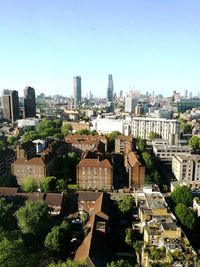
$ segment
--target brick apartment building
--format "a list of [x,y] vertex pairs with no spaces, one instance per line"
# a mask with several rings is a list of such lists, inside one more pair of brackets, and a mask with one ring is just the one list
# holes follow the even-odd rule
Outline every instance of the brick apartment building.
[[[49,175],[52,175],[55,163],[55,159],[57,155],[66,153],[65,152],[65,143],[63,142],[57,142],[53,141],[48,144],[48,145],[46,149],[41,153],[41,156],[36,157],[31,153],[27,154],[24,149],[19,150],[17,154],[18,157],[14,163],[12,164],[11,169],[12,172],[16,177],[18,184],[20,184],[28,177],[34,177],[37,183],[39,184],[42,178]],[[26,149],[29,153],[31,150]]]
[[132,151],[133,145],[134,140],[132,136],[128,136],[120,135],[115,139],[115,153],[122,153],[123,155],[125,148],[126,144],[129,142],[131,149]]
[[101,161],[98,159],[90,159],[86,158],[86,159],[81,160],[77,166],[77,183],[80,188],[85,189],[89,189],[96,190],[94,189],[103,190],[109,190],[112,188],[113,182],[113,170],[112,166],[109,161],[105,159]]
[[101,148],[101,152],[103,153],[103,152],[107,151],[107,145],[108,141],[106,136],[96,135],[84,135],[76,134],[72,135],[72,134],[65,137],[65,141],[67,145],[67,148],[68,152],[74,152],[78,154],[79,155],[81,155],[82,152],[86,152],[88,150],[93,150],[96,145],[100,142],[103,144],[104,144],[104,148]]

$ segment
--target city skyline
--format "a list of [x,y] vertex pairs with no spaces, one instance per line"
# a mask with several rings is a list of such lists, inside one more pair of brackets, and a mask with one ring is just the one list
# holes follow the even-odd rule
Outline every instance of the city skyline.
[[156,0],[150,1],[145,0],[138,2],[128,0],[122,3],[114,1],[75,1],[39,1],[29,2],[22,0],[12,0],[1,3],[0,18],[1,43],[0,90],[7,89],[19,91],[19,95],[23,95],[23,88],[28,85],[35,89],[37,95],[42,92],[48,95],[57,93],[67,97],[73,95],[73,76],[82,76],[82,95],[84,96],[91,91],[96,97],[106,97],[107,81],[107,76],[110,72],[114,78],[115,91],[119,96],[119,91],[123,89],[124,95],[130,90],[137,90],[144,94],[148,92],[168,96],[175,90],[183,95],[185,90],[197,96],[200,89],[199,72],[200,52],[198,46],[200,39],[199,18],[200,4],[197,0],[190,1],[170,0],[166,2]]

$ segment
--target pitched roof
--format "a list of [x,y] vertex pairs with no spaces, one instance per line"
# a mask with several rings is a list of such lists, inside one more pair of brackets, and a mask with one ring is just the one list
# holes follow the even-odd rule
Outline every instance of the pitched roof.
[[[103,263],[105,251],[105,234],[98,229],[97,228],[98,222],[106,222],[108,219],[108,203],[109,197],[110,196],[105,193],[101,192],[79,192],[80,196],[79,198],[78,196],[79,201],[81,201],[83,195],[85,201],[93,201],[96,199],[94,206],[94,211],[92,215],[91,215],[87,224],[88,228],[89,226],[89,231],[82,243],[77,250],[75,256],[75,260],[87,260],[88,266],[97,266],[101,267]],[[86,196],[88,196],[88,199],[86,199]]]
[[111,166],[110,162],[107,159],[100,161],[97,159],[91,159],[85,158],[87,159],[83,159],[79,162],[78,167],[105,167],[110,168]]
[[141,164],[138,159],[137,156],[137,154],[133,152],[130,152],[128,155],[128,159],[129,163],[132,167],[137,163]]
[[64,194],[62,193],[47,193],[46,196],[45,200],[49,206],[50,205],[61,206],[63,202]]
[[32,158],[28,160],[27,160],[24,158],[19,158],[15,160],[13,164],[18,165],[38,165],[42,166],[40,165],[45,165],[44,159],[40,157],[35,157],[33,158]]

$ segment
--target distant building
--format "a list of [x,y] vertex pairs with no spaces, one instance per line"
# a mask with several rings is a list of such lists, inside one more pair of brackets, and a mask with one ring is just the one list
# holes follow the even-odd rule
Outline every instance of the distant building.
[[133,112],[135,107],[137,103],[137,99],[132,98],[134,97],[127,96],[125,99],[125,112],[131,113]]
[[178,120],[174,120],[158,118],[144,117],[133,117],[132,120],[132,124],[131,133],[135,138],[140,137],[144,139],[149,139],[149,135],[152,131],[158,134],[161,138],[165,140],[169,140],[170,133],[171,134],[179,134],[180,129]]
[[192,187],[193,188],[199,188],[200,186],[200,155],[197,155],[189,154],[187,155],[177,155],[173,157],[172,162],[172,170],[176,178],[179,182],[185,182],[187,185]]
[[35,90],[31,87],[27,86],[24,90],[24,116],[25,118],[36,117],[36,105],[35,94]]
[[29,126],[27,127],[31,127],[35,128],[39,123],[39,119],[33,118],[28,118],[26,119],[21,119],[17,120],[18,127],[21,128],[25,127]]
[[108,77],[108,83],[107,94],[106,99],[107,97],[107,102],[113,102],[113,89],[114,91],[113,81],[112,74],[109,74]]
[[14,90],[10,90],[6,89],[4,90],[3,91],[2,101],[3,107],[3,113],[4,117],[13,123],[18,119],[19,119],[19,101],[18,92]]
[[101,190],[109,190],[112,188],[113,184],[113,170],[112,166],[108,160],[107,159],[100,161],[97,159],[82,159],[77,166],[77,183],[79,187],[83,189],[96,190],[96,189]]
[[89,122],[81,121],[77,122],[71,121],[65,121],[65,119],[62,123],[62,126],[64,126],[68,124],[70,124],[72,127],[72,132],[75,133],[76,131],[85,130],[90,130],[90,124]]
[[80,105],[81,101],[81,77],[79,76],[75,76],[73,79],[73,84],[74,100],[74,107],[75,109]]
[[131,122],[126,122],[125,120],[121,119],[103,118],[97,118],[93,120],[92,121],[92,129],[97,131],[100,134],[107,134],[112,132],[113,131],[119,131],[121,134],[128,135],[130,134]]

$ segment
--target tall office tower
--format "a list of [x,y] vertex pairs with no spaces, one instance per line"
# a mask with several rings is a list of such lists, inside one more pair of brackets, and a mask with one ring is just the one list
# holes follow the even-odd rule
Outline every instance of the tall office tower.
[[119,98],[123,98],[123,90],[120,90],[119,97]]
[[3,108],[3,113],[5,118],[9,120],[13,123],[18,119],[19,119],[19,101],[18,92],[14,90],[10,90],[6,89],[3,92],[2,100]]
[[108,77],[108,81],[107,96],[107,102],[113,102],[113,90],[114,88],[113,83],[113,79],[111,74],[109,74]]
[[35,92],[34,88],[27,86],[26,88],[25,86],[24,93],[24,116],[25,118],[32,117],[36,117],[36,107]]
[[73,77],[73,83],[74,99],[74,108],[76,108],[80,105],[81,99],[81,78],[80,76],[77,76]]

